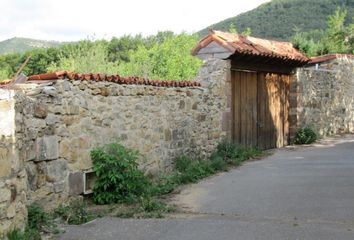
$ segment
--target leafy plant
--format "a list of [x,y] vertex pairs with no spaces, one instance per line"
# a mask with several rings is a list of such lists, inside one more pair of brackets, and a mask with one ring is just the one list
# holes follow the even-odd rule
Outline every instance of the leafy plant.
[[316,141],[317,139],[317,134],[311,128],[307,127],[300,129],[296,132],[296,134],[294,139],[294,143],[297,144],[310,144]]
[[141,196],[145,194],[149,183],[142,171],[138,169],[137,159],[139,155],[138,152],[129,149],[118,143],[112,143],[95,149],[91,151],[91,156],[93,163],[93,168],[97,177],[93,189],[93,198],[96,203],[103,204],[129,202],[133,202]]

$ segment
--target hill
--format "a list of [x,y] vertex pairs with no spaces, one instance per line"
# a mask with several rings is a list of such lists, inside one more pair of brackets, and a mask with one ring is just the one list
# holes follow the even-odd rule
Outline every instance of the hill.
[[[328,16],[333,14],[338,7],[340,7],[347,10],[347,14],[346,23],[352,22],[354,15],[354,0],[273,0],[273,1],[263,4],[252,10],[214,24],[200,31],[199,34],[203,36],[207,35],[209,28],[226,31],[228,30],[231,24],[234,24],[239,32],[245,31],[248,26],[252,31],[252,36],[274,39],[287,40],[294,35],[296,29],[305,32],[318,29],[325,29]],[[235,3],[235,8],[238,6]]]
[[60,42],[50,41],[39,40],[26,38],[18,38],[17,37],[6,40],[0,42],[0,56],[1,54],[10,53],[22,53],[28,50],[35,48],[45,48],[54,47],[60,45]]

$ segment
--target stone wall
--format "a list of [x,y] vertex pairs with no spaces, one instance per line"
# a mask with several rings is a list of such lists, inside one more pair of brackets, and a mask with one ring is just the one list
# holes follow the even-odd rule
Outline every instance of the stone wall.
[[[1,176],[5,179],[24,179],[27,183],[27,204],[38,201],[47,208],[52,208],[83,192],[83,172],[92,168],[90,150],[98,146],[118,140],[125,146],[138,150],[142,155],[139,161],[141,168],[149,175],[153,176],[162,171],[171,171],[174,158],[182,154],[207,156],[226,135],[226,131],[222,127],[224,112],[230,111],[225,95],[227,85],[225,81],[229,76],[229,61],[213,60],[205,63],[197,79],[203,87],[157,87],[145,85],[124,85],[108,82],[81,81],[64,79],[40,84],[19,84],[15,86],[18,90],[4,91],[12,94],[7,100],[10,104],[6,105],[3,115],[10,116],[12,123],[4,125],[2,120],[0,128],[4,131],[9,131],[9,141],[1,141],[1,153],[13,150],[17,155],[2,155],[1,163],[8,168],[1,168]],[[8,170],[16,162],[21,162],[21,167],[15,172]],[[11,195],[1,195],[0,199],[10,204]],[[0,180],[0,189],[11,189],[4,182]],[[13,217],[10,212],[7,217]]]
[[344,133],[354,133],[354,62],[353,58],[342,57],[338,59],[304,68],[298,69],[296,75],[292,78],[290,101],[290,130],[291,136],[294,136],[297,129],[308,126],[313,128],[322,136]]
[[0,89],[0,120],[1,124],[0,133],[0,238],[2,239],[7,231],[15,228],[24,229],[27,216],[27,212],[26,205],[27,201],[26,197],[27,187],[27,178],[24,166],[24,162],[21,158],[19,150],[21,147],[22,142],[16,138],[20,135],[17,128],[18,120],[15,108],[18,100],[15,91],[4,91]]

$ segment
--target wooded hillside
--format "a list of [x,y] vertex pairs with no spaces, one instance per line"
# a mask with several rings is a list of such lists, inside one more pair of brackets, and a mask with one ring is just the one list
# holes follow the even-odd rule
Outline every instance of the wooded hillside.
[[[203,36],[207,34],[207,29],[211,28],[215,30],[219,30],[228,31],[231,24],[234,24],[239,32],[243,32],[249,27],[252,31],[252,36],[272,39],[289,40],[295,33],[295,29],[302,32],[307,32],[313,30],[325,29],[327,26],[327,20],[329,15],[333,14],[335,10],[339,7],[347,10],[346,25],[353,21],[354,13],[354,0],[274,0],[270,2],[263,4],[252,10],[214,24],[200,31],[199,34]],[[235,0],[235,10],[237,7],[237,3]]]

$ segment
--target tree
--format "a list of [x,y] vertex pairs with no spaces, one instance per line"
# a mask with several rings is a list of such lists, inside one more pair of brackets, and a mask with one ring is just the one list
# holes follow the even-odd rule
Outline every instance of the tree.
[[347,10],[342,10],[338,8],[333,15],[329,16],[327,23],[327,25],[326,36],[322,39],[322,43],[324,47],[324,51],[328,53],[347,53],[349,50],[350,46],[348,46],[348,41],[347,37],[351,34],[347,31],[351,30],[349,28],[344,26],[345,19],[347,14]]
[[183,32],[182,34],[169,36],[161,43],[156,42],[150,49],[144,46],[140,46],[137,51],[131,51],[130,58],[130,62],[119,64],[119,72],[125,75],[134,75],[152,79],[171,80],[187,80],[194,79],[201,65],[201,61],[191,55],[190,51],[196,44],[198,40],[198,35],[189,35]]
[[231,33],[237,34],[238,32],[236,27],[234,23],[231,23],[229,26],[229,30],[227,30]]
[[347,26],[345,25],[345,21],[347,13],[346,10],[342,10],[338,8],[333,15],[328,17],[327,28],[325,31],[318,30],[307,32],[303,32],[297,31],[293,37],[292,36],[292,41],[295,47],[308,56],[314,56],[333,53],[354,53],[354,24],[352,23]]
[[83,41],[75,45],[67,47],[68,50],[59,55],[59,59],[57,62],[53,62],[47,69],[47,71],[53,71],[64,70],[77,72],[84,73],[97,73],[116,74],[118,64],[113,62],[108,61],[108,54],[107,45],[105,41],[100,41],[92,42],[88,40]]

